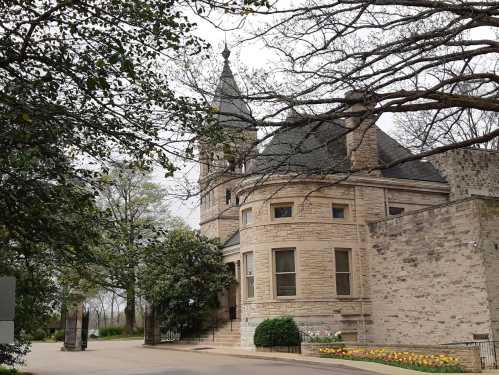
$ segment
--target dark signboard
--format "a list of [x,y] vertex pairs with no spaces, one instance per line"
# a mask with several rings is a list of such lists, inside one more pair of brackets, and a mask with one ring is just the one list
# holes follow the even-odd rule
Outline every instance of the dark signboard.
[[14,327],[15,303],[15,291],[16,281],[14,277],[0,277],[0,344],[5,344],[12,343],[14,338]]

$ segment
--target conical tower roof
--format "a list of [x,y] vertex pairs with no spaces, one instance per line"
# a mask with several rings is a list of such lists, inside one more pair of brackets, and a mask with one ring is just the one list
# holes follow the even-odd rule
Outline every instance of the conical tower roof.
[[[213,100],[212,105],[218,109],[219,113],[217,117],[218,123],[223,127],[253,130],[253,126],[248,122],[240,118],[242,117],[250,119],[250,110],[247,104],[241,98],[241,93],[238,87],[229,64],[230,51],[226,44],[222,54],[224,61],[224,65],[216,91]],[[229,114],[234,114],[237,116],[232,116]]]

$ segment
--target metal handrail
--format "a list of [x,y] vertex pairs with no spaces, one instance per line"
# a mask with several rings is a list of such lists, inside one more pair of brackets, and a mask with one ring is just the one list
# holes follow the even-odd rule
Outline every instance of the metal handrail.
[[[300,342],[310,342],[312,340],[312,336],[304,331],[300,329],[299,331],[300,337]],[[303,338],[305,337],[306,339]]]
[[481,365],[482,369],[489,368],[493,368],[498,369],[496,346],[499,342],[499,341],[495,340],[476,340],[474,341],[456,342],[452,343],[442,344],[444,346],[464,346],[469,347],[473,346],[479,348]]

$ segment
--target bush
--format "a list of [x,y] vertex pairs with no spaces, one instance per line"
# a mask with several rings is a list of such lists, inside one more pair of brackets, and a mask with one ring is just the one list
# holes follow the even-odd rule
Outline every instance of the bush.
[[47,337],[47,333],[43,328],[39,328],[35,330],[35,331],[31,336],[33,341],[43,341]]
[[15,375],[20,373],[15,369],[9,369],[2,367],[0,367],[0,375]]
[[138,336],[140,335],[144,335],[144,327],[136,327],[135,329],[134,327],[133,334]]
[[121,327],[118,326],[114,327],[108,327],[99,329],[99,336],[102,337],[117,336],[122,335],[124,331],[124,327]]
[[31,346],[30,342],[29,337],[22,333],[15,339],[15,344],[0,344],[0,366],[13,367],[17,365],[23,365],[25,357],[30,351]]
[[56,330],[54,334],[54,339],[57,341],[64,341],[64,335],[65,337],[64,330]]
[[262,346],[266,347],[277,346],[296,346],[300,345],[300,334],[297,325],[291,317],[281,317],[283,318],[268,319],[259,324],[255,331],[254,340],[255,346]]
[[341,335],[340,337],[330,336],[314,336],[310,338],[309,342],[312,343],[340,343],[342,342]]

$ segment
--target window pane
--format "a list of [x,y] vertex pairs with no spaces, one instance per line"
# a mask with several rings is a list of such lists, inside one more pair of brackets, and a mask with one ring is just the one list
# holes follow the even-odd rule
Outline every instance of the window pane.
[[336,276],[336,287],[337,295],[350,295],[350,274],[348,273],[337,273]]
[[246,253],[245,255],[244,253],[245,261],[244,259],[245,267],[245,275],[248,276],[253,276],[254,274],[254,257],[253,253]]
[[276,288],[277,296],[296,296],[296,285],[295,274],[293,273],[291,274],[276,274]]
[[253,298],[254,296],[254,277],[251,276],[246,278],[247,292],[247,298]]
[[333,206],[333,218],[341,218],[341,219],[345,218],[345,208],[343,207]]
[[282,272],[295,272],[294,255],[294,250],[281,250],[275,252],[276,270],[277,273]]
[[245,209],[247,210],[243,210],[242,215],[243,224],[251,224],[253,221],[252,209]]
[[282,218],[291,217],[292,215],[292,207],[290,206],[283,206],[281,207],[274,207],[274,217],[277,218]]
[[335,250],[335,256],[336,272],[350,272],[349,259],[349,252],[346,250]]
[[389,214],[392,215],[400,215],[404,213],[404,208],[398,207],[389,207]]

